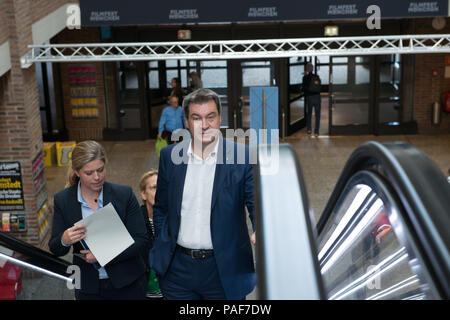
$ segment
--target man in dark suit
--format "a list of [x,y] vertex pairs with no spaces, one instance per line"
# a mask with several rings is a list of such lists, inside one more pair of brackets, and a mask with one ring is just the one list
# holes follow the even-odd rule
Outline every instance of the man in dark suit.
[[155,204],[153,208],[156,239],[150,255],[150,263],[160,279],[160,287],[166,299],[244,299],[254,288],[256,281],[254,270],[253,257],[247,225],[245,207],[247,207],[252,225],[254,204],[252,167],[249,162],[248,147],[222,139],[220,135],[221,109],[220,101],[216,93],[208,89],[199,89],[185,97],[183,107],[192,139],[163,148],[161,152]]
[[314,107],[315,121],[314,134],[317,138],[319,135],[320,126],[321,106],[321,99],[320,95],[321,87],[321,82],[320,78],[317,74],[313,73],[314,68],[313,64],[309,62],[306,66],[306,70],[302,82],[302,89],[304,93],[305,101],[306,113],[306,117],[307,133],[309,136],[312,132],[312,112]]
[[[143,258],[147,245],[148,239],[147,232],[139,204],[130,187],[105,182],[105,164],[106,160],[102,146],[94,141],[84,141],[77,144],[72,153],[72,167],[67,188],[54,195],[54,212],[51,239],[49,241],[49,247],[51,252],[58,256],[62,256],[68,253],[73,245],[73,264],[80,266],[81,286],[75,292],[76,300],[121,299],[144,299],[146,286],[145,265]],[[73,226],[74,224],[109,203],[113,205],[135,243],[128,248],[103,267],[100,267],[92,253],[84,248],[80,242],[85,237],[86,227],[82,225]]]

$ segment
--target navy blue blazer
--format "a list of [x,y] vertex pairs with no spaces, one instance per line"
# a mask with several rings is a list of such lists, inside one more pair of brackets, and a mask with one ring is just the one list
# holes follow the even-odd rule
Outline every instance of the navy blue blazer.
[[[115,288],[122,288],[132,283],[144,274],[146,267],[143,258],[147,249],[148,237],[145,222],[138,202],[131,188],[129,187],[105,182],[103,186],[103,206],[112,203],[135,243],[106,265],[105,268],[111,281]],[[61,238],[64,231],[82,219],[81,205],[78,201],[77,196],[77,185],[59,191],[54,197],[54,212],[51,239],[49,241],[49,247],[52,253],[58,256],[63,256],[69,252],[70,247],[64,247],[61,243]],[[74,255],[72,264],[79,265],[81,273],[81,292],[93,294],[98,294],[99,286],[99,274],[92,264],[87,263],[82,259]],[[84,249],[79,242],[73,244],[75,254]]]
[[[245,206],[248,210],[250,219],[254,225],[253,171],[249,159],[249,150],[245,145],[233,143],[223,139],[219,139],[218,160],[215,172],[211,205],[211,234],[213,247],[220,277],[227,299],[242,299],[253,290],[256,283],[253,256],[246,219]],[[187,151],[190,140],[186,140],[179,143],[165,147],[161,151],[154,211],[155,241],[150,254],[150,264],[160,278],[164,277],[169,267],[175,251],[180,225],[180,215],[187,165]],[[237,164],[238,154],[244,155],[241,160],[242,164]],[[173,152],[175,162],[170,158]]]

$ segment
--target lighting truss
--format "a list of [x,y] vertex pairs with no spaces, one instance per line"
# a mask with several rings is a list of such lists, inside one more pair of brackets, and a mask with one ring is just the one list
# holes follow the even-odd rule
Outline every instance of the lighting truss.
[[124,61],[185,59],[193,60],[222,59],[281,58],[303,56],[319,56],[323,55],[332,56],[400,54],[435,53],[450,52],[450,34],[435,34],[431,35],[413,35],[353,37],[312,38],[290,39],[202,41],[170,42],[108,43],[29,45],[30,51],[21,60],[22,67],[26,68],[36,62],[63,62]]

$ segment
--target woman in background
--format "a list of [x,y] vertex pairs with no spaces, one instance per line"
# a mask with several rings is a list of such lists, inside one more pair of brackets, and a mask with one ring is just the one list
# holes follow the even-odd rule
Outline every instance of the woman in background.
[[153,206],[155,202],[155,197],[157,185],[158,170],[152,170],[147,172],[142,176],[139,184],[142,200],[144,204],[140,207],[145,220],[149,239],[146,254],[144,257],[147,265],[147,276],[148,274],[147,292],[146,297],[150,299],[160,299],[163,297],[160,290],[158,280],[156,276],[155,271],[150,268],[148,257],[149,253],[153,246],[154,235],[153,216]]

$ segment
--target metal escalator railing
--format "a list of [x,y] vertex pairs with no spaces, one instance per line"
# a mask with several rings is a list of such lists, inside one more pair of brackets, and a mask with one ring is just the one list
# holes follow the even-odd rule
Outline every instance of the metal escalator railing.
[[258,162],[254,172],[256,204],[257,244],[257,268],[260,299],[450,299],[450,293],[450,228],[450,186],[438,168],[423,152],[405,143],[389,143],[367,142],[356,149],[347,162],[316,228],[313,225],[300,166],[294,151],[288,145],[279,145],[278,171],[270,170],[272,174],[264,174],[268,158],[265,147],[259,147]]
[[0,245],[8,248],[24,256],[28,256],[27,262],[36,266],[47,270],[60,275],[65,275],[68,267],[72,264],[68,262],[59,258],[52,254],[13,237],[12,236],[2,232],[0,232]]
[[423,152],[405,143],[388,143],[368,142],[356,149],[347,162],[317,226],[318,234],[319,259],[325,290],[329,299],[450,299],[450,257],[449,252],[450,238],[450,187],[441,172]]
[[256,232],[257,239],[256,252],[257,257],[258,291],[260,299],[325,299],[317,259],[316,241],[311,214],[308,203],[305,186],[297,157],[293,149],[288,144],[280,144],[278,150],[265,146],[260,146],[258,152],[258,161],[259,165],[254,167],[255,191]]
[[319,253],[319,261],[326,292],[329,299],[437,299],[439,296],[428,271],[424,266],[424,260],[418,251],[413,239],[404,221],[401,207],[397,198],[385,181],[375,173],[365,170],[357,172],[348,182],[332,213],[318,239]]
[[33,300],[36,299],[42,300],[53,299],[73,299],[73,291],[68,287],[73,285],[73,280],[71,276],[68,272],[74,271],[70,269],[71,263],[55,256],[45,251],[13,237],[3,232],[0,232],[0,300],[7,299]]

